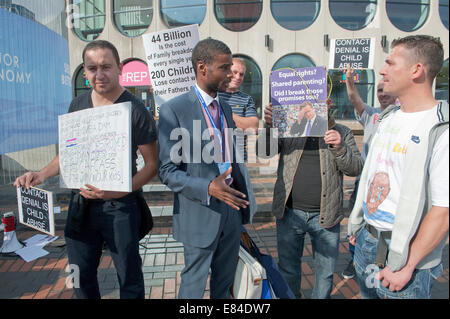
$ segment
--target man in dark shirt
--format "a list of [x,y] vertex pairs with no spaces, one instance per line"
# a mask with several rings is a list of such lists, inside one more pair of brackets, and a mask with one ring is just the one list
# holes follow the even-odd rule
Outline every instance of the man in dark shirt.
[[[72,191],[65,232],[69,264],[79,268],[79,288],[74,285],[75,293],[78,298],[99,299],[100,295],[97,277],[97,269],[102,253],[103,242],[107,244],[116,269],[120,288],[120,298],[144,298],[144,283],[142,269],[142,262],[139,252],[140,203],[142,204],[141,187],[157,174],[157,136],[155,123],[142,102],[118,84],[122,68],[117,50],[112,44],[106,41],[93,41],[86,46],[83,52],[84,71],[93,89],[71,101],[69,112],[95,107],[102,107],[131,100],[132,142],[131,146],[133,163],[132,176],[132,192],[104,191],[86,183],[86,188]],[[17,178],[14,184],[17,187],[24,186],[28,188],[42,183],[48,178],[59,174],[59,154],[53,161],[39,172],[29,172]],[[139,172],[136,167],[137,149],[142,154],[145,164]]]

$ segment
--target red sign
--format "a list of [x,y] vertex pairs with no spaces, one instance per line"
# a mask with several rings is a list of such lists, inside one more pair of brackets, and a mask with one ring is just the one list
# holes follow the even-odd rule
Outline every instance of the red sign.
[[150,80],[148,68],[146,64],[140,61],[133,60],[127,63],[123,67],[122,74],[120,77],[120,85],[125,87],[146,86],[151,86],[151,82]]

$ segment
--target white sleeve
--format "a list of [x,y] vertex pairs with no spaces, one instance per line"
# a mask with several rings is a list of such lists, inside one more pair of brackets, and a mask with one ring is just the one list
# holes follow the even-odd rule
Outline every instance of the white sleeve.
[[439,138],[434,147],[432,156],[430,164],[430,178],[431,198],[432,206],[449,207],[449,129],[447,129]]

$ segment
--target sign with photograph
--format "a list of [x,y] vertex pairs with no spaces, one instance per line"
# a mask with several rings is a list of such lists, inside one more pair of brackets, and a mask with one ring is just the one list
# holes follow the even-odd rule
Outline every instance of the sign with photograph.
[[293,137],[316,136],[324,136],[327,129],[327,70],[323,67],[310,67],[308,68],[296,68],[298,69],[285,68],[273,71],[270,77],[271,95],[273,126],[278,128],[278,133],[280,138]]

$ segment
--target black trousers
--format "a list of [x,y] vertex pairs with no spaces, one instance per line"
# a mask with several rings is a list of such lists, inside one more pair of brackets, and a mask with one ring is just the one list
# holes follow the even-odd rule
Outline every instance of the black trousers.
[[[139,245],[138,232],[140,220],[139,207],[135,196],[127,196],[121,199],[104,201],[88,201],[86,209],[82,229],[79,233],[70,226],[70,216],[66,225],[65,233],[69,264],[79,270],[79,280],[74,280],[74,290],[78,299],[97,299],[101,298],[97,275],[97,271],[102,253],[103,242],[106,242],[116,269],[120,288],[120,299],[144,299],[144,282],[142,270],[142,262],[139,252]],[[75,285],[79,282],[79,288]]]

